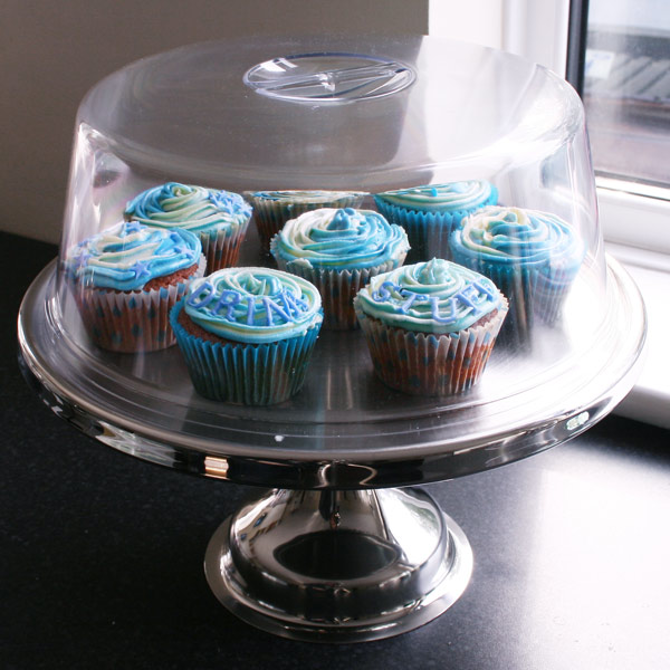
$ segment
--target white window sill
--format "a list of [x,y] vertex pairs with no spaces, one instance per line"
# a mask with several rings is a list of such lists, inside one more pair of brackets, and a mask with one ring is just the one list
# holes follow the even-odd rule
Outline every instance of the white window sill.
[[643,296],[647,310],[648,324],[647,340],[641,374],[633,389],[620,405],[614,410],[616,414],[670,429],[670,357],[667,344],[670,327],[670,312],[668,298],[670,294],[670,256],[663,254],[612,243],[606,243],[607,252],[622,262],[635,281]]

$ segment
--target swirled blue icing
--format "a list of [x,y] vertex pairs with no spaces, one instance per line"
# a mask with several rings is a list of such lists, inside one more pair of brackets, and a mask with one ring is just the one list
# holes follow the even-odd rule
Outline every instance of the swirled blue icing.
[[181,228],[200,233],[237,228],[247,222],[251,215],[251,207],[239,194],[222,190],[213,190],[198,186],[187,185],[174,182],[169,182],[160,186],[148,189],[137,196],[127,204],[124,214],[125,220],[137,220],[147,225],[157,226],[170,229]]
[[198,263],[201,256],[201,244],[199,238],[191,232],[179,229],[172,231],[145,226],[137,221],[120,223],[76,245],[68,256],[66,264],[69,273],[80,285],[125,291],[142,289],[146,283],[155,278],[168,275]]
[[498,195],[497,190],[491,183],[483,180],[471,180],[427,185],[385,192],[375,195],[375,201],[389,204],[408,209],[435,212],[446,212],[467,211],[480,207],[496,203]]
[[476,272],[441,258],[430,261],[400,267],[372,278],[368,286],[359,291],[354,301],[357,309],[391,326],[417,332],[440,334],[452,333],[467,329],[486,315],[504,305],[504,298],[492,281]]
[[539,267],[558,263],[565,269],[572,268],[575,272],[581,263],[584,253],[583,245],[572,226],[553,214],[512,207],[488,207],[472,214],[463,220],[462,227],[452,233],[451,244],[455,260],[466,262],[472,261],[526,267]]
[[342,270],[376,267],[388,261],[398,261],[403,259],[409,248],[406,232],[400,227],[390,223],[380,214],[371,210],[339,209],[325,208],[304,213],[296,219],[289,220],[272,241],[271,250],[276,259],[285,263],[288,269],[296,265],[305,265],[309,267]]
[[316,287],[306,280],[282,271],[265,268],[243,267],[220,270],[208,276],[191,282],[183,308],[192,321],[207,331],[225,339],[248,343],[258,343],[273,342],[304,334],[308,329],[320,325],[323,319],[320,295]]

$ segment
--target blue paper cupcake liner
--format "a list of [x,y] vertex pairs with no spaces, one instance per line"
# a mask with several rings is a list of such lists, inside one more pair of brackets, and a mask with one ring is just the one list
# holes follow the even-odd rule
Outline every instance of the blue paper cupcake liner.
[[461,264],[491,279],[498,288],[507,298],[509,302],[509,312],[500,334],[500,341],[506,345],[519,346],[528,343],[535,320],[535,311],[534,306],[537,282],[539,273],[537,267],[527,267],[517,263],[504,264],[488,262],[483,258],[461,253],[459,249],[455,247],[453,257],[454,262]]
[[281,257],[277,258],[278,268],[301,277],[309,281],[317,287],[322,297],[324,316],[323,328],[334,330],[350,330],[358,328],[358,323],[353,305],[353,299],[360,289],[367,285],[372,277],[391,270],[403,264],[406,253],[394,260],[390,260],[372,268],[348,270],[319,269],[292,262],[287,263]]
[[544,323],[550,326],[555,325],[560,319],[563,306],[576,276],[578,268],[573,268],[568,270],[553,270],[551,274],[544,272],[538,273],[535,289],[533,309],[536,316]]
[[239,404],[262,406],[283,402],[298,392],[303,385],[309,360],[320,330],[320,324],[310,328],[305,334],[276,342],[264,344],[225,343],[205,341],[187,332],[177,320],[185,302],[181,299],[170,312],[170,320],[177,342],[186,362],[192,382],[197,392],[208,399]]
[[520,263],[503,263],[490,262],[482,258],[463,253],[459,248],[454,248],[453,260],[482,274],[492,280],[509,301],[510,311],[500,336],[500,341],[506,344],[515,346],[527,343],[531,336],[534,325],[539,322],[553,327],[560,318],[562,308],[576,274],[576,268],[569,271],[554,269],[549,275],[546,264],[525,265]]
[[477,209],[497,202],[497,191],[494,190],[489,198],[475,209],[467,209],[448,212],[439,212],[416,210],[412,210],[389,203],[376,195],[374,199],[379,212],[391,223],[398,224],[406,230],[411,249],[408,255],[407,263],[413,263],[431,260],[433,258],[440,258],[452,260],[452,253],[449,239],[452,233],[461,223],[463,219]]

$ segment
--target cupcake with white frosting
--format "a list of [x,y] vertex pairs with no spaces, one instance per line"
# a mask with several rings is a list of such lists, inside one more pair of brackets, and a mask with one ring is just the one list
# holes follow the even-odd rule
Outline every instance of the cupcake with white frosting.
[[409,255],[408,262],[426,261],[434,257],[450,259],[451,255],[449,243],[449,238],[453,230],[459,226],[462,219],[469,214],[485,206],[496,204],[498,197],[497,188],[487,181],[479,180],[472,180],[420,186],[378,193],[374,197],[377,208],[391,222],[400,225],[406,229],[412,250]]
[[323,301],[325,317],[324,326],[331,329],[351,329],[356,327],[357,322],[353,306],[353,299],[360,289],[368,283],[371,277],[402,265],[409,248],[405,231],[398,226],[389,224],[381,214],[372,210],[339,209],[326,208],[304,213],[296,219],[289,220],[271,242],[271,251],[279,268],[306,279],[319,288]]
[[505,336],[513,336],[509,341],[522,341],[526,339],[536,317],[551,326],[559,317],[562,305],[581,266],[584,256],[584,245],[571,224],[550,213],[511,207],[489,207],[475,213],[465,219],[461,229],[454,231],[451,241],[454,260],[492,279],[510,300],[510,314],[504,330]]
[[283,227],[288,220],[296,218],[305,212],[323,208],[335,208],[360,207],[367,193],[355,191],[309,190],[279,190],[275,191],[247,191],[243,194],[253,206],[255,223],[258,231],[262,252],[268,254],[271,240]]
[[69,250],[65,262],[65,273],[87,330],[95,343],[104,349],[128,353],[163,349],[175,343],[174,335],[169,325],[169,311],[185,292],[189,281],[204,274],[205,264],[199,239],[192,233],[184,230],[171,231],[144,226],[138,222],[123,222],[85,240]]
[[252,211],[251,207],[239,194],[223,190],[208,189],[200,186],[187,185],[173,182],[168,183],[145,190],[128,203],[124,212],[124,218],[129,221],[133,219],[144,224],[169,230],[180,229],[188,230],[199,236],[207,263],[207,272],[212,272],[218,269],[235,266],[239,258],[240,247],[246,235]]
[[427,262],[405,266],[372,278],[368,286],[361,290],[354,301],[356,313],[366,338],[376,375],[390,387],[414,395],[443,396],[466,391],[478,382],[484,370],[508,310],[507,299],[489,279],[464,267],[443,259],[433,259]]
[[299,391],[303,384],[308,363],[323,320],[320,294],[314,286],[302,278],[274,269],[246,267],[224,269],[191,283],[187,294],[172,310],[170,319],[196,391],[208,399],[251,405],[267,405],[283,402]]

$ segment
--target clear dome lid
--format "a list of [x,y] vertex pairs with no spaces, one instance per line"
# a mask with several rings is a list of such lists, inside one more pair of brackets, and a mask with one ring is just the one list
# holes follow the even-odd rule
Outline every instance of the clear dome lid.
[[[631,313],[643,322],[624,275],[610,267],[604,253],[582,103],[571,87],[547,70],[496,50],[425,37],[343,39],[243,39],[190,46],[138,61],[104,79],[87,94],[78,111],[67,204],[56,281],[44,285],[55,347],[43,346],[41,369],[58,369],[52,384],[109,430],[109,444],[176,467],[195,460],[202,474],[260,482],[259,463],[274,464],[290,484],[301,478],[297,464],[342,462],[378,474],[380,463],[440,462],[428,473],[377,478],[377,484],[452,476],[503,463],[577,434],[627,391],[621,384],[641,347],[642,331],[632,329],[626,349],[620,341]],[[263,336],[248,334],[261,318]]]
[[232,190],[329,189],[377,192],[427,184],[478,179],[493,180],[505,203],[554,212],[571,221],[596,246],[595,197],[581,102],[574,90],[550,72],[505,53],[461,43],[419,37],[402,39],[233,41],[215,42],[179,49],[139,61],[109,76],[90,91],[79,108],[65,240],[67,244],[118,220],[124,203],[143,189],[168,180]]

